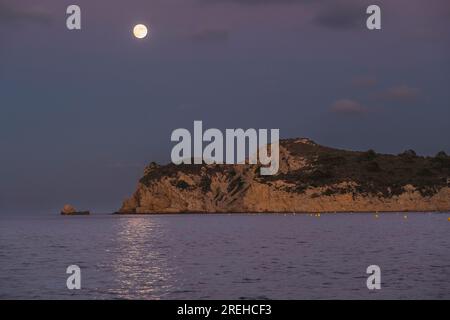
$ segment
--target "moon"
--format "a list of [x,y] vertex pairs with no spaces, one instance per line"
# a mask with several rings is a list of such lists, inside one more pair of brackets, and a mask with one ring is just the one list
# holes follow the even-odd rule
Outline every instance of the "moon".
[[141,39],[145,38],[147,36],[148,30],[146,26],[142,24],[136,24],[133,29],[133,33],[136,38]]

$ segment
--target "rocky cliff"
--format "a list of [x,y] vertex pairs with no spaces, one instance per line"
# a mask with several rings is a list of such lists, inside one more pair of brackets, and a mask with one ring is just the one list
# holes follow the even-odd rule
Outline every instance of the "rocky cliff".
[[234,212],[343,212],[390,211],[450,211],[450,157],[443,152],[438,153],[435,157],[419,157],[411,150],[398,155],[377,154],[373,151],[360,152],[335,149],[319,145],[307,138],[280,140],[280,169],[275,176],[260,176],[258,165],[178,165],[170,164],[162,166],[152,163],[146,169],[133,196],[125,201],[118,213],[131,213]]

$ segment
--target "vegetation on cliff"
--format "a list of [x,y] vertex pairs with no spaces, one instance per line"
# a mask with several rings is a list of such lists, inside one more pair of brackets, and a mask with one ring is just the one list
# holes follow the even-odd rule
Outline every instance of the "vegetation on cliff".
[[[321,146],[307,139],[308,143],[298,143],[300,139],[287,139],[280,142],[282,148],[288,151],[285,157],[301,158],[304,162],[303,166],[294,170],[281,171],[277,174],[272,176],[262,176],[258,174],[258,165],[245,165],[246,170],[253,172],[252,178],[261,183],[271,184],[280,180],[287,191],[298,193],[303,193],[309,188],[326,187],[323,192],[314,196],[341,194],[351,192],[363,195],[374,195],[388,197],[403,194],[405,185],[412,185],[424,196],[431,196],[449,184],[450,170],[450,158],[445,152],[441,151],[434,157],[419,156],[412,150],[408,150],[398,155],[380,154],[372,150],[363,152],[342,150]],[[179,165],[170,164],[162,166],[152,163],[148,168],[139,182],[147,186],[165,177],[177,177],[179,172],[189,175],[196,175],[201,176],[200,183],[196,185],[189,184],[181,178],[175,181],[173,185],[182,190],[201,188],[204,193],[210,191],[211,176],[219,172],[228,176],[229,183],[228,192],[240,190],[245,187],[245,181],[241,175],[237,176],[236,165],[183,164]],[[335,187],[344,182],[353,182],[350,186]],[[281,162],[290,160],[281,158]]]
[[279,172],[272,176],[260,175],[259,165],[238,165],[174,164],[160,165],[153,163],[146,167],[137,189],[132,197],[124,201],[123,205],[119,212],[124,213],[235,212],[333,212],[364,211],[435,211],[450,210],[450,157],[444,152],[439,152],[436,156],[428,157],[419,156],[411,149],[397,155],[379,154],[372,150],[364,151],[348,151],[321,146],[308,139],[288,139],[280,141]]
[[[277,180],[281,180],[295,184],[291,191],[303,192],[310,187],[324,187],[350,181],[354,182],[356,186],[354,191],[363,195],[381,195],[386,198],[403,193],[405,185],[412,185],[424,196],[431,196],[437,192],[443,187],[448,185],[448,177],[450,177],[450,158],[442,150],[434,157],[427,157],[417,156],[413,150],[408,150],[398,155],[379,154],[372,150],[361,152],[349,151],[330,148],[311,143],[307,144],[301,144],[294,142],[297,140],[284,140],[283,145],[293,157],[303,157],[306,161],[306,165],[299,169],[274,176],[259,177],[259,180],[264,182]],[[348,188],[329,187],[322,193],[326,195],[350,192]]]

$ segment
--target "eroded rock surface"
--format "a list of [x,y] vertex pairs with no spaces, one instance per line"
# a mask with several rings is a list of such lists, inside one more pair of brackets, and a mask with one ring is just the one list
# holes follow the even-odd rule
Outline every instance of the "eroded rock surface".
[[258,165],[178,165],[170,164],[162,166],[152,163],[146,168],[135,192],[129,199],[125,200],[119,213],[171,213],[194,212],[310,212],[421,211],[450,211],[450,157],[441,153],[434,157],[420,157],[410,151],[396,155],[378,154],[370,150],[363,152],[340,150],[319,145],[306,138],[280,140],[280,169],[275,176],[260,176]]

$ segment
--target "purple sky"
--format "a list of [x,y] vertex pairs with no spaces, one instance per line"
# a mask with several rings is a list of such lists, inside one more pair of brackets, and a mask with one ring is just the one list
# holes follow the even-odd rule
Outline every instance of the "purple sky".
[[[114,211],[124,198],[132,193],[146,163],[150,161],[169,162],[171,146],[169,133],[180,127],[192,128],[193,120],[203,120],[204,127],[233,128],[280,128],[281,137],[309,137],[321,144],[348,149],[365,150],[372,148],[379,152],[398,153],[408,148],[415,149],[419,154],[432,155],[441,150],[450,151],[450,2],[446,0],[333,1],[326,0],[181,0],[76,1],[0,0],[0,212],[56,212],[66,202],[80,208],[98,211]],[[382,31],[370,31],[365,28],[365,8],[371,3],[382,7]],[[68,31],[65,26],[65,9],[70,4],[79,4],[82,10],[82,31]],[[150,37],[139,41],[131,36],[131,29],[135,23],[146,23],[150,28]]]

